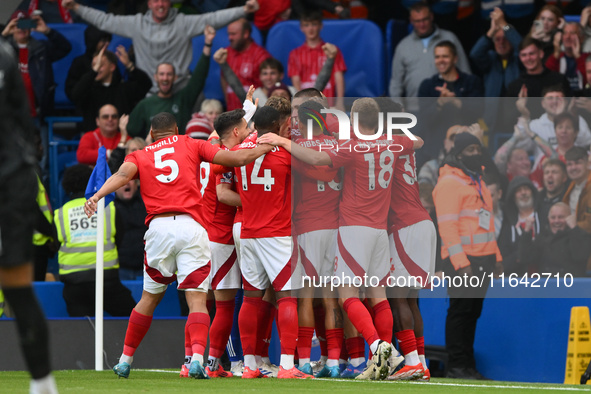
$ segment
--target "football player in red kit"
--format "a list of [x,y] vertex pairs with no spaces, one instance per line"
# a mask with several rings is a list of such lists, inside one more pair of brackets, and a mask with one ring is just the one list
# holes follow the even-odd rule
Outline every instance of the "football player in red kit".
[[141,193],[147,212],[146,223],[149,227],[146,234],[144,282],[142,297],[132,312],[130,317],[120,361],[113,369],[118,376],[128,378],[135,351],[150,327],[154,310],[161,300],[168,285],[177,279],[179,289],[184,290],[190,310],[186,328],[190,334],[193,354],[189,375],[195,378],[209,378],[203,366],[203,354],[206,346],[210,320],[206,306],[206,296],[209,289],[210,253],[202,213],[202,200],[197,181],[201,161],[207,161],[227,166],[242,166],[271,150],[271,146],[262,146],[238,152],[225,151],[202,140],[194,140],[185,135],[178,135],[178,128],[174,116],[168,113],[159,113],[152,120],[151,133],[154,143],[127,156],[124,163],[115,174],[108,179],[98,192],[86,202],[85,211],[89,217],[94,214],[98,200],[138,177],[142,183]]

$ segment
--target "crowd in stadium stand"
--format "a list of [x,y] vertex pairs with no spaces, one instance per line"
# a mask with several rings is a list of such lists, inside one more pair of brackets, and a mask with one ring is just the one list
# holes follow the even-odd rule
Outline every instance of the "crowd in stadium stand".
[[[389,1],[269,0],[227,1],[111,0],[105,10],[103,2],[64,0],[24,0],[0,29],[3,37],[14,48],[30,106],[30,114],[39,132],[38,173],[40,185],[38,235],[34,238],[36,280],[44,280],[49,258],[58,255],[59,272],[48,272],[47,279],[65,282],[64,296],[71,316],[93,315],[94,300],[87,284],[93,282],[93,251],[71,256],[63,248],[76,231],[94,224],[74,212],[84,204],[82,193],[103,146],[112,172],[116,173],[128,154],[154,143],[150,130],[153,117],[162,111],[174,114],[180,133],[204,141],[218,135],[224,146],[241,144],[216,129],[223,111],[239,110],[250,98],[281,113],[279,135],[287,138],[298,123],[298,107],[312,97],[311,90],[322,91],[330,107],[351,112],[351,103],[345,99],[347,83],[363,84],[379,76],[365,74],[366,80],[347,81],[348,66],[354,59],[344,55],[339,42],[325,42],[320,35],[330,19],[367,19],[375,22],[391,41],[394,27],[404,26],[393,45],[390,80],[381,82],[383,96],[391,97],[395,112],[412,111],[420,120],[414,132],[425,142],[408,167],[420,201],[437,228],[434,274],[462,272],[469,265],[497,275],[570,274],[578,278],[591,275],[591,174],[588,149],[591,144],[591,5],[588,0],[534,2],[530,0],[516,2],[478,1]],[[119,280],[140,279],[144,274],[144,239],[146,208],[140,194],[141,186],[135,178],[118,190],[114,205],[107,210],[109,262],[105,251],[106,288],[119,306],[112,315],[129,316],[134,301]],[[66,169],[60,180],[70,202],[62,207],[50,207],[45,191],[50,185],[46,116],[82,116],[76,134],[66,137],[78,142],[75,165]],[[355,335],[327,327],[321,339],[317,320],[324,320],[322,305],[300,307],[316,317],[316,334],[322,343],[324,361],[356,360],[344,370],[363,377],[370,367],[360,360],[359,332],[376,353],[382,351],[356,326]],[[482,302],[478,305],[449,305],[448,328],[470,319],[473,335],[447,336],[451,367],[450,377],[480,379],[471,350]],[[58,26],[72,23],[88,24],[84,34],[86,52],[72,60],[63,88],[73,107],[55,109],[56,78],[53,63],[65,57],[73,48]],[[422,333],[393,319],[405,364],[417,368],[391,372],[400,379],[427,379]],[[273,33],[272,27],[291,19],[299,21],[303,39],[283,63],[264,44]],[[276,308],[284,299],[265,298],[254,301],[266,313],[261,342],[250,352],[263,357],[261,374],[278,372],[269,363],[265,345]],[[224,185],[229,179],[216,179],[212,168],[201,174],[202,194],[209,179],[218,198],[203,201],[213,210],[208,222],[215,223],[216,204],[237,198]],[[298,348],[303,373],[334,377],[333,364],[309,366],[309,343]],[[206,85],[211,78],[210,64],[218,64],[222,72],[215,79],[224,97],[207,97]],[[462,209],[450,205],[473,192],[484,207]],[[220,378],[219,359],[230,333],[229,329],[206,373]],[[216,30],[227,28],[228,47],[212,51]],[[193,38],[204,35],[203,49],[192,72]],[[120,44],[113,52],[107,49],[114,35],[132,39],[131,49]],[[450,177],[462,179],[475,187],[459,195]],[[345,356],[326,351],[326,342],[342,341]],[[190,342],[183,374],[194,377]],[[215,301],[219,312],[234,302],[235,294]],[[313,328],[300,326],[299,337],[311,340]],[[321,119],[330,131],[339,129],[330,115]],[[233,374],[242,374],[240,357],[232,359]],[[356,316],[357,305],[340,305],[350,315]],[[92,247],[94,242],[81,232],[82,247]],[[367,305],[372,314],[382,313],[382,304]],[[455,247],[464,248],[464,261],[457,256]],[[253,25],[264,42],[255,42]],[[466,149],[474,146],[478,162]],[[403,310],[414,314],[412,301]],[[130,369],[115,372],[127,378]],[[472,257],[490,257],[486,263]],[[362,41],[346,45],[365,46]],[[316,108],[307,101],[310,112]]]

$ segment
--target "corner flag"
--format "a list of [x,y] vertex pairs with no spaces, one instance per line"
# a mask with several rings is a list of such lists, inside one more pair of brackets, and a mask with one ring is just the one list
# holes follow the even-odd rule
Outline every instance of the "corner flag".
[[[106,154],[106,149],[104,146],[100,146],[98,153],[98,156],[96,165],[93,170],[86,189],[85,194],[86,199],[91,198],[102,186],[105,182],[112,174],[107,163]],[[114,200],[116,194],[112,193],[104,197],[106,207],[110,202]]]
[[[98,214],[97,227],[96,258],[95,317],[95,370],[99,371],[103,371],[103,339],[104,329],[103,308],[104,286],[104,236],[105,206],[115,199],[115,194],[111,193],[98,201],[97,206],[97,216]],[[87,199],[91,198],[103,185],[111,175],[110,169],[107,164],[106,153],[106,148],[103,146],[99,148],[97,162],[89,180],[85,193]]]

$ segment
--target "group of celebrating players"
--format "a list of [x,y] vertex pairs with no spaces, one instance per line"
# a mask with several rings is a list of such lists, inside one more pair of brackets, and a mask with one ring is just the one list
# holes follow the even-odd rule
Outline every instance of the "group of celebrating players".
[[[232,329],[236,293],[243,288],[244,296],[238,319],[244,367],[233,374],[246,378],[289,378],[338,377],[378,380],[430,380],[424,354],[423,324],[416,300],[420,286],[386,287],[389,277],[414,277],[423,286],[434,272],[436,237],[434,225],[419,198],[414,151],[424,143],[402,134],[373,139],[382,113],[401,112],[400,106],[388,99],[360,98],[351,106],[357,136],[348,140],[338,139],[336,118],[323,112],[328,102],[317,89],[309,88],[296,93],[292,102],[273,96],[259,110],[251,100],[252,88],[242,109],[222,113],[214,122],[215,131],[208,142],[179,135],[174,116],[164,112],[153,117],[151,132],[154,143],[127,156],[123,165],[85,205],[86,214],[93,215],[98,200],[137,176],[148,215],[146,219],[144,291],[130,317],[120,362],[113,369],[118,376],[128,378],[134,353],[149,328],[154,310],[169,284],[175,280],[186,295],[189,313],[185,329],[185,362],[180,375],[196,378],[232,377],[219,363]],[[272,366],[267,355],[273,320],[277,323],[281,347],[280,366]],[[314,331],[325,346],[320,364],[309,362]],[[328,286],[317,288],[303,278],[343,278],[333,294]],[[208,290],[214,290],[216,312],[211,324],[206,305]],[[361,287],[354,285],[354,278],[375,278],[376,285]],[[365,361],[365,341],[370,346],[370,359]],[[203,360],[209,334],[208,361]],[[247,123],[253,118],[255,131],[251,132]],[[402,356],[392,344],[395,335]]]

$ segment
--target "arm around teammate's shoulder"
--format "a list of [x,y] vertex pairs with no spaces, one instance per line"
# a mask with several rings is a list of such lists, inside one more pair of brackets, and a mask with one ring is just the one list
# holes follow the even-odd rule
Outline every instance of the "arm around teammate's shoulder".
[[237,151],[233,151],[219,150],[213,158],[212,162],[215,164],[220,164],[229,167],[240,167],[248,164],[255,160],[259,157],[269,152],[273,149],[273,145],[260,145],[252,149],[241,149]]
[[314,150],[303,147],[296,143],[292,144],[291,140],[272,133],[267,133],[259,138],[257,142],[260,144],[268,144],[281,147],[298,159],[306,163],[314,166],[331,165],[332,161],[328,153]]

